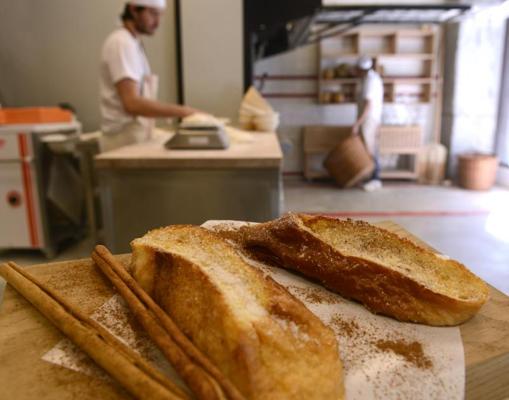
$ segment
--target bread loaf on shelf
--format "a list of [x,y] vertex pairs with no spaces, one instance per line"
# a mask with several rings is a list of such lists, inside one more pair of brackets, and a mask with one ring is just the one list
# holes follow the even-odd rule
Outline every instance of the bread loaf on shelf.
[[237,249],[218,234],[199,227],[184,225],[175,225],[151,231],[144,236],[133,241],[131,273],[140,284],[173,319],[178,326],[194,343],[231,381],[249,399],[342,399],[344,395],[342,368],[335,337],[332,331],[327,327],[301,303],[277,283],[246,262]]
[[218,231],[224,237],[234,240],[253,256],[287,269],[295,270],[309,278],[318,281],[327,288],[345,297],[358,301],[372,311],[404,321],[440,326],[460,324],[473,316],[488,299],[488,287],[483,281],[458,262],[435,253],[393,233],[365,222],[299,214],[287,214],[279,219],[260,224],[251,224],[236,230]]

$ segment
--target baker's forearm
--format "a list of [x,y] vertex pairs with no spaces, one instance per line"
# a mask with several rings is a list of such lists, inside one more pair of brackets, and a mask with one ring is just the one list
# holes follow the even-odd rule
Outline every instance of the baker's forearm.
[[190,107],[173,104],[164,103],[141,97],[136,97],[125,102],[124,107],[128,113],[135,116],[139,116],[157,118],[157,117],[164,118],[178,117],[182,118],[192,114],[197,111]]
[[139,85],[136,81],[126,78],[116,83],[116,87],[123,106],[126,112],[134,116],[139,116],[157,118],[186,117],[198,111],[190,107],[173,104],[165,103],[153,100],[140,96]]

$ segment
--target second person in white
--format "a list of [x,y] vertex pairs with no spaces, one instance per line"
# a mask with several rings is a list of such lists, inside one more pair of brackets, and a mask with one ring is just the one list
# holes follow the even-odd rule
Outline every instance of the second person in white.
[[358,61],[356,66],[357,74],[362,80],[361,85],[361,89],[357,98],[358,110],[357,119],[352,129],[352,134],[356,135],[360,133],[366,147],[375,162],[375,169],[371,178],[368,182],[364,183],[363,187],[366,191],[370,191],[378,189],[382,187],[379,174],[380,173],[379,154],[379,130],[382,118],[382,114],[384,93],[383,81],[379,74],[373,68],[373,60],[367,56],[363,56]]

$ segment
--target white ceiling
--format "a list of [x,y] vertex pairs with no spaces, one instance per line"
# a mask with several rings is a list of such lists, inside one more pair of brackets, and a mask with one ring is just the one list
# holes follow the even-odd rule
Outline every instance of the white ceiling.
[[322,6],[342,6],[346,7],[365,6],[399,6],[397,5],[406,6],[428,6],[437,5],[441,6],[446,5],[490,5],[504,3],[507,0],[322,0]]
[[445,5],[463,3],[463,2],[455,0],[396,0],[392,1],[382,0],[358,0],[354,1],[342,0],[322,0],[322,6],[362,6],[377,5],[375,6],[384,5],[392,5],[390,6],[399,5]]
[[[429,21],[443,22],[460,14],[457,10],[451,10],[447,11],[441,10],[379,10],[374,13],[364,16],[362,20],[366,23],[377,21],[396,21],[431,22]],[[327,12],[320,14],[320,22],[337,22],[348,21],[361,15],[362,11],[327,11]]]
[[367,6],[376,5],[374,6],[387,5],[393,6],[400,5],[443,5],[466,4],[470,4],[472,1],[458,0],[394,0],[390,1],[384,0],[357,0],[353,1],[345,0],[322,0],[322,6]]
[[[355,19],[362,18],[362,23],[386,22],[404,22],[409,21],[418,23],[422,22],[427,23],[432,22],[441,23],[452,19],[461,15],[466,11],[472,12],[474,10],[490,8],[494,6],[500,6],[502,3],[509,4],[509,0],[354,0],[322,0],[324,11],[318,16],[318,22],[325,23],[333,22],[337,23],[350,22]],[[471,6],[470,11],[465,9]]]

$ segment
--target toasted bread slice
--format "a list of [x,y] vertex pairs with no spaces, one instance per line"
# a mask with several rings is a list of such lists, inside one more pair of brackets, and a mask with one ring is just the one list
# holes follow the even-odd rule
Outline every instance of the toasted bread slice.
[[488,286],[460,263],[437,254],[393,233],[361,221],[344,220],[301,214],[289,214],[279,219],[262,224],[245,226],[238,230],[218,232],[223,236],[236,241],[251,254],[285,268],[298,271],[304,275],[320,282],[326,287],[345,297],[359,301],[372,311],[401,320],[439,326],[460,324],[473,316],[488,299]]
[[180,225],[154,230],[131,243],[133,252],[132,265],[133,276],[155,300],[174,320],[179,327],[240,390],[249,399],[343,399],[342,366],[339,357],[336,339],[332,331],[326,326],[300,302],[274,281],[245,262],[235,247],[215,233],[200,227]]

